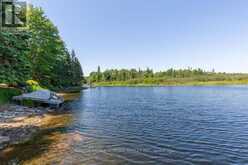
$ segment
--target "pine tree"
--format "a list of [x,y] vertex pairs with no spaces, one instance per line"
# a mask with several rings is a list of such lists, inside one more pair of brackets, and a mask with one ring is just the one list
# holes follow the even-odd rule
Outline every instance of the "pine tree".
[[97,82],[100,82],[102,79],[102,75],[100,66],[98,66],[97,73]]

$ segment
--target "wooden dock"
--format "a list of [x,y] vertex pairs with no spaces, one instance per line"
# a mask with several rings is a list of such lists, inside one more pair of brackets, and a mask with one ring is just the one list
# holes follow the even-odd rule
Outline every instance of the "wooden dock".
[[59,107],[63,104],[64,100],[63,98],[59,96],[54,92],[52,92],[48,90],[41,90],[30,93],[24,94],[21,94],[23,95],[13,97],[13,100],[17,101],[21,101],[30,100],[38,103],[42,103],[47,104],[51,106]]

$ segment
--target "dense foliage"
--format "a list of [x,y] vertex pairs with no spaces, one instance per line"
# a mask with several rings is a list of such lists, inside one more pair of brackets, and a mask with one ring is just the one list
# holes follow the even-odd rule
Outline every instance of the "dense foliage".
[[151,69],[147,68],[146,70],[142,70],[130,69],[131,70],[123,69],[118,70],[116,69],[106,70],[102,72],[99,66],[97,72],[92,72],[88,78],[89,82],[98,85],[122,85],[120,86],[127,85],[178,85],[183,84],[188,85],[215,84],[234,84],[232,83],[239,84],[248,83],[248,74],[235,74],[219,73],[215,73],[214,70],[210,72],[205,71],[201,69],[194,69],[190,68],[186,69],[171,69],[164,71],[159,72],[155,72]]
[[30,7],[28,14],[29,19],[28,26],[25,30],[18,30],[6,29],[0,31],[0,83],[16,84],[25,82],[28,80],[32,79],[39,82],[42,87],[53,89],[57,89],[81,85],[83,74],[81,66],[76,56],[75,52],[69,53],[64,43],[59,35],[58,29],[53,24],[45,15],[41,8]]
[[7,83],[22,82],[26,80],[31,78],[31,64],[28,55],[30,50],[28,44],[28,39],[30,38],[30,34],[26,31],[18,31],[12,32],[0,31],[0,83]]
[[10,99],[14,96],[19,95],[21,94],[21,90],[16,89],[12,88],[1,88],[0,86],[0,105],[4,104],[8,102],[9,102]]
[[148,69],[144,70],[138,69],[140,70],[132,69],[129,70],[125,69],[118,70],[116,69],[107,70],[103,72],[102,73],[100,67],[98,67],[98,71],[96,72],[92,72],[90,75],[90,81],[93,82],[112,81],[126,81],[135,79],[139,79],[158,78],[162,78],[160,77],[167,78],[182,78],[196,76],[202,75],[206,75],[207,73],[200,69],[192,69],[176,70],[172,69],[166,70],[168,71],[154,73],[152,69],[146,68]]

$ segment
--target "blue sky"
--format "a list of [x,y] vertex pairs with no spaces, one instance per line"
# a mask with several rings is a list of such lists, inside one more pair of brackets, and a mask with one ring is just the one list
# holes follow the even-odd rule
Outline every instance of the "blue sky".
[[69,0],[31,0],[35,5],[40,6],[45,10],[46,14],[54,23],[59,28],[61,36],[65,41],[69,49],[74,48],[86,74],[94,70],[100,65],[102,69],[113,68],[143,68],[150,67],[157,71],[167,69],[173,67],[175,68],[198,67],[208,70],[215,68],[216,71],[227,72],[248,72],[248,12],[247,8],[248,4],[248,0]]

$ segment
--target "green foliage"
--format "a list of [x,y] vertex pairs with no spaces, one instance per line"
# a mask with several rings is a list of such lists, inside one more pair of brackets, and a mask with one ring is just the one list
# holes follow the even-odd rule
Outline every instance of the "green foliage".
[[32,75],[33,79],[38,80],[41,84],[43,86],[50,88],[62,88],[70,86],[77,86],[81,85],[81,81],[83,76],[83,74],[80,63],[76,57],[75,50],[70,54],[66,48],[64,43],[60,38],[58,30],[49,19],[45,16],[43,11],[39,8],[31,8],[29,16],[29,28],[32,35],[30,45],[31,49],[31,53],[30,53],[32,61],[33,71]]
[[0,83],[16,83],[23,82],[31,77],[31,64],[29,58],[28,59],[28,54],[30,50],[28,45],[28,41],[30,38],[30,33],[26,31],[17,31],[13,32],[5,31],[0,31]]
[[27,80],[29,81],[26,81],[27,86],[27,90],[30,92],[37,91],[37,90],[41,90],[45,89],[41,87],[37,81],[31,80]]
[[[166,85],[214,85],[235,84],[248,84],[248,74],[229,74],[223,73],[207,72],[200,69],[191,69],[193,68],[174,70],[176,69],[170,69],[166,71],[158,72],[154,73],[151,69],[147,68],[146,70],[138,70],[134,69],[128,70],[124,69],[118,70],[107,70],[103,72],[92,72],[89,77],[88,80],[92,83],[96,85],[103,86],[143,86]],[[101,77],[100,82],[98,77]]]
[[96,82],[100,82],[107,81],[105,82],[118,81],[124,81],[136,79],[141,78],[150,78],[154,77],[154,75],[153,70],[152,70],[148,68],[144,71],[133,69],[129,70],[125,69],[117,70],[115,69],[107,70],[103,72],[102,73],[99,66],[97,72],[93,72],[91,73],[89,78],[90,82],[94,83]]
[[[83,71],[74,51],[70,54],[61,38],[60,38],[58,30],[46,16],[41,8],[35,8],[31,6],[28,12],[28,19],[29,17],[28,27],[24,30],[15,30],[15,31],[8,29],[4,31],[0,30],[0,83],[15,84],[24,84],[28,80],[32,79],[37,81],[43,87],[51,89],[59,89],[72,86],[81,86],[83,78]],[[38,84],[30,84],[29,87],[31,91],[35,90],[42,89]]]
[[14,96],[20,95],[21,93],[21,91],[17,89],[13,88],[0,88],[0,105],[6,103]]
[[33,80],[27,80],[26,83],[28,85],[33,86],[31,85],[39,86],[39,83],[37,81]]
[[65,56],[64,61],[59,62],[54,71],[54,72],[56,76],[56,82],[53,82],[54,86],[62,88],[75,87],[81,86],[82,83],[84,79],[83,76],[83,72],[80,64],[76,56],[74,51],[73,50],[71,54],[67,52]]

